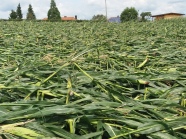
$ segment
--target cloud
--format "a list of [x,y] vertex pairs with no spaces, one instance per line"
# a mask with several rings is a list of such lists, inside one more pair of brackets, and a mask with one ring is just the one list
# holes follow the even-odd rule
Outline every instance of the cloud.
[[[139,12],[139,13],[147,11],[151,12],[153,14],[158,14],[170,12],[175,12],[186,13],[186,1],[184,0],[131,0],[106,0],[107,4],[108,12],[108,17],[120,15],[123,10],[127,7],[135,7]],[[104,14],[105,16],[105,0],[55,0],[56,3],[59,10],[61,14],[61,16],[73,16],[77,15],[79,20],[80,19],[91,19],[93,15],[100,14]],[[50,7],[50,1],[52,0],[1,0],[0,11],[0,18],[8,19],[10,13],[12,9],[15,10],[17,9],[17,6],[20,2],[22,10],[23,16],[25,19],[28,8],[28,5],[31,4],[36,15],[37,19],[41,19],[47,17],[47,13]]]

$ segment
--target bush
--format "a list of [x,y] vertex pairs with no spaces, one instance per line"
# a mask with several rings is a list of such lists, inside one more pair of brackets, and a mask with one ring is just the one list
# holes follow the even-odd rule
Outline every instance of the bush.
[[133,7],[129,8],[128,7],[125,9],[124,10],[121,14],[120,19],[121,17],[121,22],[128,21],[136,21],[138,18],[138,14],[137,10]]

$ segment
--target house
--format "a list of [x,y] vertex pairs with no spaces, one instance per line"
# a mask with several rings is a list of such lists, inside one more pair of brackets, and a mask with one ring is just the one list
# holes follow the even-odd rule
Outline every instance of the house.
[[44,19],[41,19],[45,21],[49,19],[47,18],[43,18]]
[[77,16],[73,17],[69,17],[65,16],[61,18],[61,20],[66,21],[72,21],[77,20]]
[[163,14],[155,15],[151,16],[154,21],[154,17],[155,19],[156,20],[165,19],[169,19],[181,17],[185,14],[177,13],[167,13]]
[[[73,17],[69,17],[65,16],[60,18],[62,19],[60,20],[67,21],[72,21],[77,20],[77,16]],[[45,20],[44,21],[48,20],[48,18],[44,18],[41,20]]]
[[109,22],[118,23],[122,22],[120,21],[120,17],[118,16],[116,17],[112,17],[108,19]]

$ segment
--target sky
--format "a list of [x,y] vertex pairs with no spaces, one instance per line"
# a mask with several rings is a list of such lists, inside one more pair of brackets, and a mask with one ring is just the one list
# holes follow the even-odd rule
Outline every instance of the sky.
[[[134,7],[138,10],[139,14],[142,12],[151,12],[152,14],[153,15],[166,13],[173,12],[186,14],[186,0],[106,0],[107,4],[107,8],[108,18],[111,17],[115,17],[121,14],[122,11],[127,7]],[[78,19],[91,19],[94,15],[101,14],[106,15],[105,8],[105,0],[55,0],[57,6],[61,14],[61,17],[66,16],[73,16],[77,15]],[[35,13],[37,19],[42,19],[46,17],[47,17],[47,13],[50,7],[50,4],[51,0],[1,0],[0,9],[0,19],[8,19],[10,14],[11,10],[15,10],[17,9],[17,5],[20,3],[23,15],[23,18],[26,18],[26,16],[28,9],[28,5],[31,4]]]

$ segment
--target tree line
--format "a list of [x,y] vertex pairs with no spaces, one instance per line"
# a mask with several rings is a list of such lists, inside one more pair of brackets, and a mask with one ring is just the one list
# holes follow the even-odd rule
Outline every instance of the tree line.
[[[129,21],[133,21],[138,20],[138,11],[133,7],[130,8],[128,7],[124,9],[121,14],[120,17],[121,22]],[[50,7],[47,14],[48,16],[48,20],[61,20],[60,12],[59,11],[54,0],[51,0]],[[9,19],[12,20],[16,20],[14,19],[20,20],[24,17],[23,16],[20,3],[19,3],[15,12],[15,10],[11,10],[10,16]],[[35,20],[36,18],[36,16],[34,12],[31,4],[29,4],[28,11],[26,17],[27,20]],[[94,15],[92,18],[93,21],[107,21],[107,20],[106,16],[97,14],[99,15]],[[151,12],[143,12],[140,14],[141,18],[140,21],[147,21],[150,16],[151,16]]]
[[[140,15],[140,20],[139,18],[139,14],[137,10],[133,7],[128,7],[124,9],[120,15],[120,18],[121,22],[132,21],[138,21],[136,20],[141,21],[148,21],[151,16],[151,12],[142,12]],[[105,15],[99,14],[98,15],[94,15],[92,18],[92,20],[97,21],[107,21],[107,19]]]
[[[47,14],[48,18],[48,20],[61,20],[60,12],[59,11],[54,0],[51,0],[50,7],[50,9],[49,9]],[[19,3],[17,7],[17,8],[16,12],[15,10],[11,10],[10,16],[9,19],[12,20],[22,20],[23,16],[20,3]],[[26,17],[27,20],[36,20],[36,16],[33,9],[31,4],[29,4],[28,11]]]

